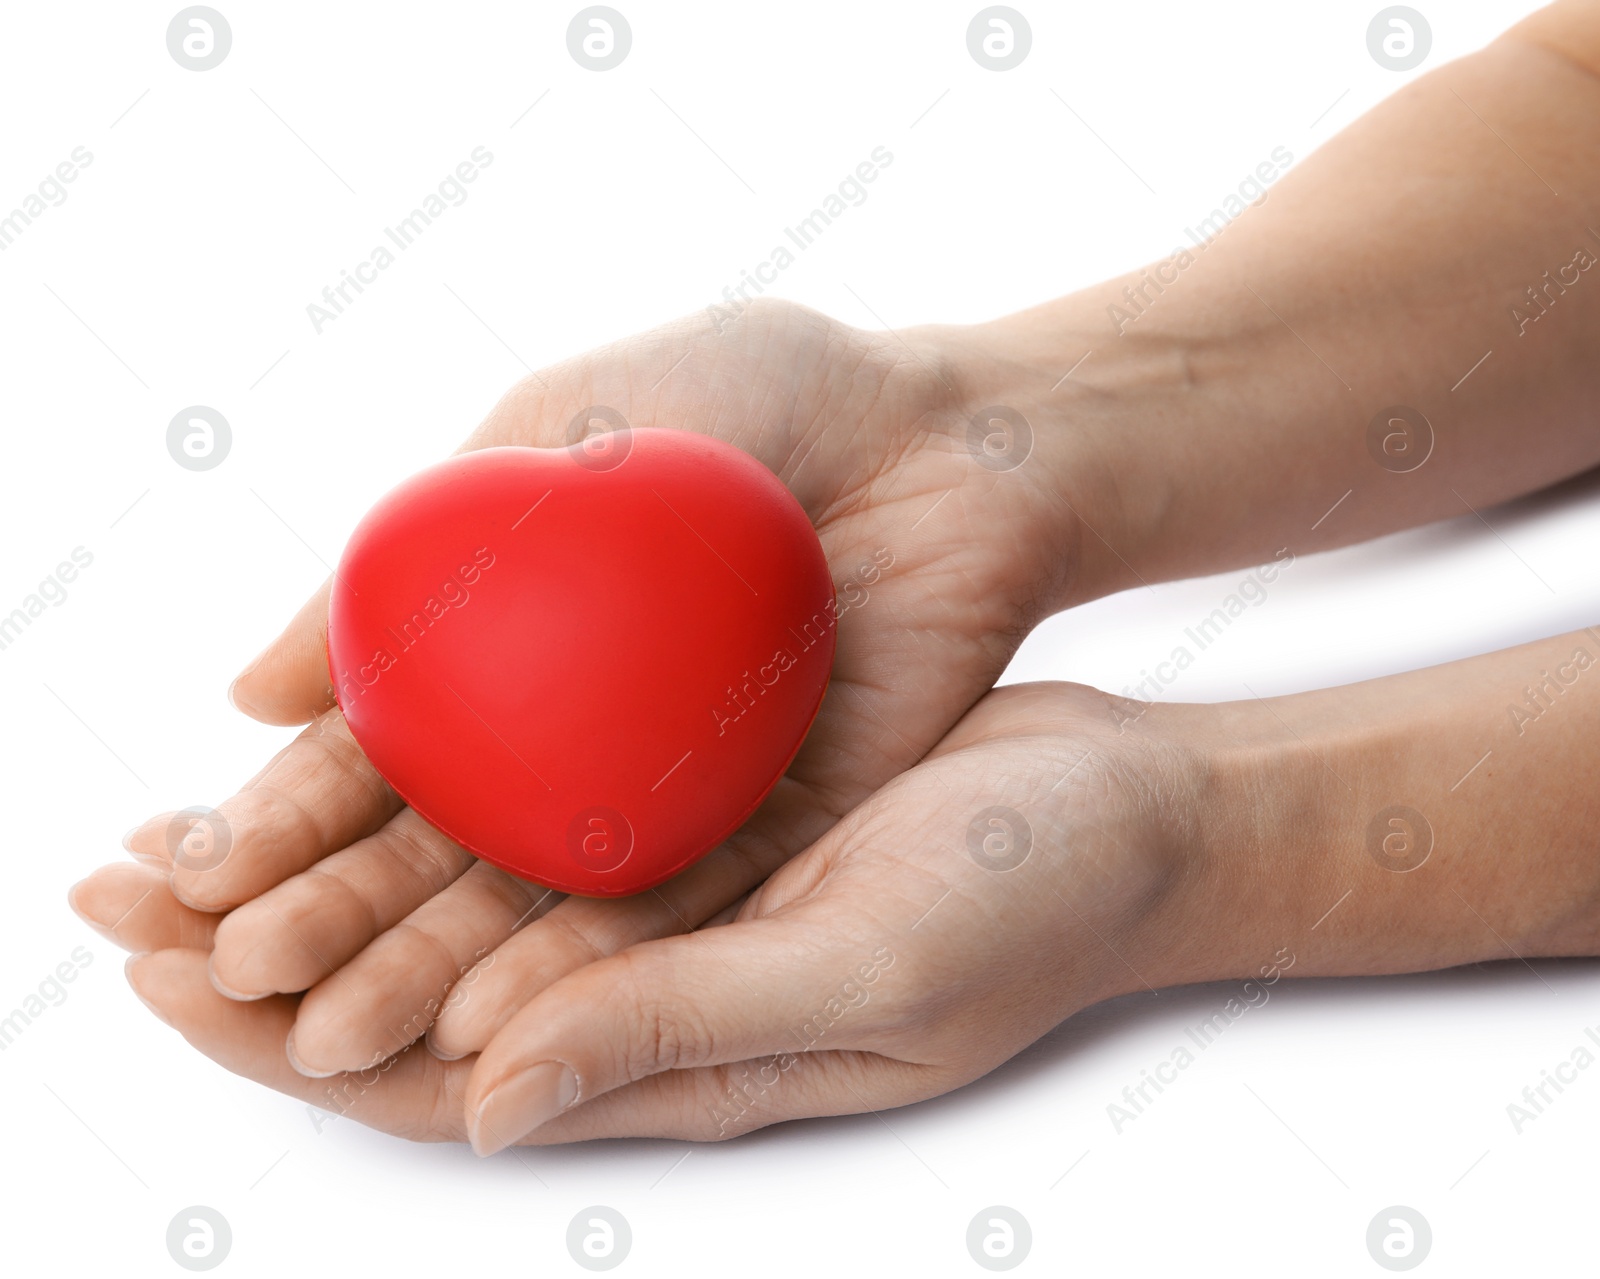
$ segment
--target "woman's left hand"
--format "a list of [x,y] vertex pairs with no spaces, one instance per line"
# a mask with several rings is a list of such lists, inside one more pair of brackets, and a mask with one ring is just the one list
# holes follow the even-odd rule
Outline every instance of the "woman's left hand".
[[[245,1004],[220,996],[207,977],[207,918],[169,898],[139,913],[141,936],[118,939],[154,951],[131,959],[128,976],[143,1000],[201,1050],[231,1070],[377,1128],[420,1140],[471,1140],[479,1151],[600,1137],[645,1135],[712,1141],[786,1119],[879,1110],[938,1095],[986,1073],[1083,1006],[1114,994],[1192,977],[1194,875],[1181,873],[1200,851],[1201,752],[1153,731],[1122,732],[1115,698],[1074,685],[1035,685],[999,690],[982,701],[922,763],[884,787],[748,898],[733,918],[681,936],[643,942],[530,991],[462,981],[443,1015],[498,1028],[476,1054],[448,1063],[411,1047],[368,1071],[310,1080],[291,1069],[282,1049],[300,997],[280,995]],[[157,872],[127,867],[127,893]],[[506,1001],[507,1010],[473,1009],[481,1000]]]

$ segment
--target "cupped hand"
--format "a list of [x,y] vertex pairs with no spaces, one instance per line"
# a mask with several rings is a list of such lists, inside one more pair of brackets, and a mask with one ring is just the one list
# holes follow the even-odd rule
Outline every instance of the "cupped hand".
[[[130,979],[144,1001],[202,1051],[230,1069],[318,1106],[417,1140],[471,1140],[478,1151],[619,1135],[715,1140],[786,1119],[879,1110],[940,1094],[986,1073],[1080,1008],[1114,994],[1227,971],[1206,856],[1208,749],[1192,732],[1119,728],[1114,698],[1074,685],[1035,685],[1001,689],[987,696],[923,761],[873,794],[747,899],[732,920],[679,936],[644,940],[548,981],[540,974],[479,1056],[451,1062],[411,1049],[368,1071],[314,1082],[286,1063],[281,1042],[312,993],[243,1004],[221,997],[208,980],[203,924],[178,904],[149,914],[137,943],[157,951],[129,961]],[[480,998],[465,986],[461,1008]]]
[[[238,707],[267,722],[312,724],[218,812],[232,845],[221,861],[171,845],[172,815],[154,817],[127,839],[134,854],[170,875],[171,905],[158,894],[139,907],[150,919],[176,912],[197,936],[214,937],[209,976],[218,991],[238,1001],[300,991],[288,1056],[310,1076],[363,1067],[405,1048],[452,1008],[429,1042],[443,1058],[478,1050],[517,1010],[522,998],[590,962],[650,939],[691,931],[726,911],[879,786],[921,758],[993,682],[1033,621],[1072,599],[1082,528],[1074,511],[1074,471],[1058,464],[1071,434],[1034,401],[1021,401],[1040,438],[981,415],[1004,371],[963,349],[960,330],[869,335],[789,304],[754,305],[721,331],[701,317],[679,323],[531,376],[507,395],[464,447],[569,445],[602,406],[634,425],[703,430],[740,446],[770,467],[794,491],[814,523],[834,574],[840,605],[836,667],[818,721],[788,773],[750,822],[701,862],[658,889],[624,900],[567,899],[477,861],[406,808],[364,757],[332,701],[325,661],[326,586],[238,680],[231,693]],[[126,868],[90,880],[75,898],[103,926],[113,923],[120,888],[101,904],[99,886],[131,883]],[[450,997],[461,983],[474,998]]]

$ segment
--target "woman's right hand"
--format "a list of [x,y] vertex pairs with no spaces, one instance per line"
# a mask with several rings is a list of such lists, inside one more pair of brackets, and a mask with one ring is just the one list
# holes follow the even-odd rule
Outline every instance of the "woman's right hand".
[[[509,991],[539,988],[583,964],[643,941],[694,929],[725,912],[874,790],[918,761],[992,684],[1034,621],[1081,596],[1072,431],[1032,399],[1011,406],[1027,423],[981,414],[1004,371],[960,346],[969,329],[867,334],[790,304],[757,303],[719,329],[699,316],[586,355],[524,380],[504,398],[464,447],[567,445],[582,436],[594,406],[615,410],[630,424],[706,431],[750,452],[786,481],[813,521],[833,572],[841,610],[833,681],[809,738],[784,779],[748,823],[705,859],[658,889],[626,899],[565,898],[479,862],[406,808],[358,748],[333,701],[326,670],[326,585],[233,686],[238,708],[269,724],[312,723],[216,814],[232,836],[225,860],[205,870],[170,846],[171,814],[155,816],[127,839],[136,856],[170,864],[174,909],[227,916],[216,924],[211,974],[218,991],[238,1000],[309,990],[295,1023],[290,1056],[309,1075],[363,1067],[426,1033],[455,983],[466,973]],[[467,1049],[441,1042],[442,1056]]]

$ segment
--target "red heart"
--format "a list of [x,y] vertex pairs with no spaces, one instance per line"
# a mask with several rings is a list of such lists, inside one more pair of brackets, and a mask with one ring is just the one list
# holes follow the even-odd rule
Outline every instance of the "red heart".
[[682,431],[621,429],[569,449],[495,448],[466,453],[424,470],[385,496],[360,522],[341,559],[329,605],[329,664],[337,699],[356,739],[381,774],[418,813],[465,848],[516,875],[566,892],[613,897],[653,887],[704,855],[745,822],[791,762],[821,704],[835,649],[835,595],[820,544],[802,508],[779,480],[748,454],[714,439]]

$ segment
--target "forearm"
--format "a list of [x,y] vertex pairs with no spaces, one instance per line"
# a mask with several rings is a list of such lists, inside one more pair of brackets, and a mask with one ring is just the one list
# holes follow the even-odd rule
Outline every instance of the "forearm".
[[[965,333],[964,394],[977,406],[999,403],[1018,407],[1035,425],[1037,464],[1093,531],[1084,538],[1077,597],[1269,559],[1283,546],[1303,554],[1506,501],[1600,463],[1600,214],[1600,12],[1593,4],[1553,6],[1477,54],[1434,72],[1397,93],[1292,170],[1203,249],[1185,239],[1185,256],[1155,267]],[[1419,411],[1432,429],[1395,434],[1387,454],[1368,426],[1395,404]]]
[[1186,977],[1249,976],[1255,959],[1286,945],[1297,955],[1296,976],[1413,971],[1497,958],[1593,954],[1600,950],[1600,648],[1600,627],[1471,659],[1370,682],[1289,697],[1221,706],[1160,706],[1137,729],[1172,734],[1198,744],[1211,761],[1201,803],[1206,842],[1195,864],[1202,914],[1216,923],[1197,932]]

